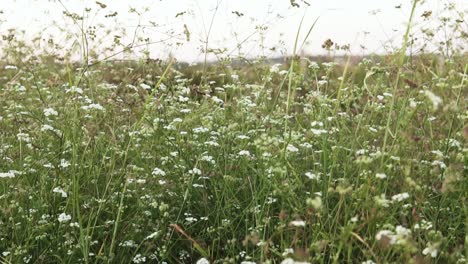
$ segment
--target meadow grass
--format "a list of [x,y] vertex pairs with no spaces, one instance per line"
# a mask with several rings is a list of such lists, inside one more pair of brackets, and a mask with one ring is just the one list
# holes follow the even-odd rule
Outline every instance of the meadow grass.
[[379,57],[364,57],[354,64],[349,56],[345,65],[329,61],[318,62],[296,56],[280,65],[260,60],[238,65],[206,64],[191,68],[170,60],[156,64],[137,61],[120,63],[103,61],[83,68],[76,64],[43,59],[0,64],[0,262],[5,263],[398,263],[465,263],[467,252],[467,150],[465,141],[468,136],[466,99],[468,70],[466,53],[447,57],[431,53],[408,58],[406,51],[410,29],[409,25],[402,49],[397,53]]

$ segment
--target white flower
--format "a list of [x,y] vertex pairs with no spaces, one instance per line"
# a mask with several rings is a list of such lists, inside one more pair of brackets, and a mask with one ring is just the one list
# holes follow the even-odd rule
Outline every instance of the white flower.
[[299,150],[298,148],[291,144],[288,144],[286,149],[290,152],[298,152]]
[[160,180],[157,182],[161,185],[167,184],[166,183],[166,181],[164,180]]
[[280,263],[283,264],[293,264],[296,262],[291,258],[287,258],[285,259]]
[[387,198],[386,200],[385,194],[381,194],[380,196],[376,196],[374,199],[377,204],[378,205],[382,207],[389,207],[390,203],[390,202]]
[[375,262],[371,260],[366,260],[368,261],[363,261],[362,264],[377,264]]
[[224,101],[216,96],[213,96],[211,99],[212,101],[218,104],[223,104],[224,102]]
[[327,130],[319,129],[311,129],[311,132],[315,135],[319,135],[328,133],[328,132]]
[[315,70],[319,69],[320,67],[318,63],[314,61],[313,61],[309,64],[308,68]]
[[157,237],[160,233],[161,232],[157,231],[155,232],[154,232],[146,237],[145,240],[153,239],[153,238]]
[[292,248],[286,248],[282,254],[284,256],[288,256],[286,255],[292,254],[294,253],[294,249]]
[[18,69],[17,66],[11,65],[7,65],[3,68],[6,70],[17,70]]
[[285,259],[280,263],[283,264],[311,264],[308,262],[296,261],[291,258],[287,258]]
[[279,67],[283,64],[275,64],[271,66],[270,71],[272,73],[278,73],[279,71]]
[[202,127],[198,127],[191,130],[196,134],[209,132],[208,131],[210,130],[208,128]]
[[137,254],[133,259],[133,263],[142,263],[146,262],[146,257],[142,256],[141,254]]
[[206,258],[202,258],[200,259],[195,263],[198,264],[210,264],[210,263]]
[[241,150],[238,154],[239,156],[243,156],[250,157],[251,155],[249,151],[247,150]]
[[301,220],[293,220],[295,221],[291,221],[290,224],[291,226],[300,227],[305,227],[306,223],[305,221]]
[[306,204],[309,206],[312,206],[314,209],[319,210],[322,208],[322,200],[320,196],[317,196],[313,199],[309,198],[306,200]]
[[53,190],[54,193],[58,193],[62,195],[61,196],[64,198],[67,198],[67,193],[60,187],[55,187]]
[[103,106],[99,104],[95,104],[93,103],[87,106],[82,106],[81,109],[86,110],[94,110],[92,109],[96,110],[103,111],[105,110]]
[[399,224],[396,228],[396,235],[394,236],[394,240],[395,238],[397,244],[405,244],[407,239],[411,234],[411,230],[400,225]]
[[320,178],[321,177],[317,174],[310,172],[306,172],[305,175],[306,177],[312,180],[319,180]]
[[201,170],[197,168],[193,168],[192,170],[189,170],[189,174],[201,175],[202,173],[202,171]]
[[31,141],[31,138],[29,134],[25,133],[18,133],[17,136],[18,141],[22,141],[28,143]]
[[67,92],[65,93],[73,93],[82,94],[83,92],[82,88],[76,87],[74,86],[69,89],[65,91]]
[[0,172],[0,178],[14,178],[16,176],[14,172],[12,171],[8,171],[10,172]]
[[156,168],[152,171],[152,175],[155,176],[165,176],[166,174],[164,171],[158,168]]
[[55,131],[55,128],[47,124],[45,124],[41,127],[41,131],[45,132],[46,131]]
[[58,112],[52,108],[47,108],[43,110],[43,112],[46,117],[53,116],[58,116]]
[[395,236],[393,232],[389,230],[381,230],[376,234],[375,239],[379,241],[383,238],[385,237],[389,239],[390,239],[390,244],[394,244],[396,240],[395,241]]
[[436,258],[438,254],[438,244],[436,244],[428,243],[427,247],[422,251],[423,255],[427,255],[429,254],[432,258]]
[[433,105],[433,109],[436,110],[438,109],[439,105],[443,102],[441,98],[430,91],[429,90],[425,90],[424,93],[432,103]]
[[65,213],[61,213],[58,217],[58,221],[61,223],[70,221],[71,219],[71,215],[69,215]]
[[181,102],[188,102],[189,100],[189,98],[187,97],[182,96],[178,96],[178,101]]
[[61,161],[59,167],[64,168],[66,168],[70,166],[71,164],[70,162],[64,159],[61,159]]
[[376,176],[376,178],[383,179],[387,178],[387,175],[384,173],[377,173]]
[[406,193],[403,193],[397,194],[391,197],[392,201],[396,201],[400,202],[404,200],[409,198],[410,197],[408,193],[404,192]]
[[141,88],[146,90],[150,90],[153,88],[147,84],[143,83],[141,83],[140,86]]

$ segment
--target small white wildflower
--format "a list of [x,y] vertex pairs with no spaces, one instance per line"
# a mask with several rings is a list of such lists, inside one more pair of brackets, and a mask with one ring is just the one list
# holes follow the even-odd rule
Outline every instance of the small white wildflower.
[[18,141],[22,141],[28,143],[31,141],[31,138],[29,134],[25,133],[18,133],[17,136]]
[[137,254],[133,259],[133,263],[142,263],[146,262],[146,257],[142,256],[141,254]]
[[42,133],[43,132],[48,131],[55,131],[55,128],[47,124],[44,124],[41,128]]
[[65,213],[61,213],[58,217],[58,221],[61,223],[67,222],[71,220],[71,215],[69,215]]
[[70,162],[64,159],[61,159],[59,167],[64,168],[66,168],[70,166],[71,164]]
[[182,96],[178,96],[178,101],[181,102],[188,102],[189,100],[189,98],[187,97]]
[[388,177],[387,176],[385,173],[377,173],[376,176],[376,178],[380,179],[384,179]]
[[285,259],[280,263],[283,264],[295,264],[295,261],[291,258],[287,258]]
[[321,177],[317,174],[310,172],[306,172],[305,175],[306,177],[312,180],[319,180],[320,178]]
[[81,109],[86,110],[96,110],[103,111],[105,110],[103,106],[99,104],[91,103],[93,104],[90,104],[86,106],[82,106]]
[[15,178],[15,176],[16,176],[14,172],[10,171],[8,172],[0,172],[0,178]]
[[376,234],[375,238],[378,242],[379,241],[385,237],[389,239],[390,240],[390,244],[394,244],[396,240],[393,232],[389,230],[381,230]]
[[324,123],[323,125],[323,122],[317,121],[313,121],[311,124],[312,127],[318,127],[316,126],[320,127],[323,127]]
[[66,90],[66,93],[74,93],[81,94],[83,93],[83,89],[78,87],[72,86],[74,87],[69,88],[71,89]]
[[286,248],[282,254],[284,256],[288,256],[286,255],[292,254],[294,253],[294,249],[292,248]]
[[164,171],[158,168],[154,168],[153,172],[152,170],[152,175],[155,176],[165,176],[166,174]]
[[66,198],[67,198],[67,193],[60,187],[55,187],[53,190],[54,194],[55,193],[61,194],[61,197]]
[[202,127],[198,127],[191,130],[196,134],[209,132],[208,131],[210,130],[208,128]]
[[201,170],[197,168],[193,168],[192,170],[189,170],[189,174],[201,175],[202,173],[202,171]]
[[279,71],[279,67],[282,65],[280,64],[275,64],[270,67],[270,72],[273,73],[278,73]]
[[207,258],[202,258],[198,260],[197,260],[196,264],[210,264],[209,260],[205,259]]
[[313,61],[309,64],[308,68],[315,70],[319,69],[320,67],[318,63]]
[[149,85],[144,83],[141,83],[140,86],[142,89],[146,90],[150,90],[153,88]]
[[219,104],[223,104],[224,102],[224,101],[216,96],[214,96],[210,99],[215,103]]
[[250,157],[251,155],[249,151],[247,150],[241,150],[238,154],[239,156],[243,156]]
[[306,223],[305,221],[301,220],[293,220],[295,221],[291,221],[290,224],[291,226],[300,227],[305,227]]
[[159,231],[155,231],[157,232],[154,232],[147,236],[145,239],[146,240],[152,239],[158,236],[159,236],[160,232]]
[[78,222],[73,222],[68,225],[71,227],[75,227],[79,228],[80,226]]
[[318,86],[322,86],[327,84],[329,82],[326,80],[320,80],[317,82]]
[[376,196],[374,199],[374,200],[377,204],[377,205],[385,208],[389,207],[390,203],[390,201],[386,199],[385,194],[381,194],[380,196]]
[[11,65],[7,65],[3,68],[6,70],[17,70],[18,69],[17,66]]
[[327,130],[319,129],[311,129],[311,132],[315,135],[320,135],[328,133],[328,132]]
[[309,198],[306,200],[306,204],[309,206],[312,206],[314,209],[319,210],[321,209],[323,204],[320,196],[317,196],[313,199]]
[[436,258],[438,254],[438,244],[428,243],[427,246],[422,252],[423,255],[429,255],[433,258]]
[[119,244],[119,246],[124,247],[136,248],[137,247],[137,243],[136,245],[135,241],[131,240],[127,240],[122,242]]
[[290,152],[298,152],[299,150],[298,148],[291,144],[288,144],[286,149]]
[[440,97],[436,95],[432,92],[428,90],[425,90],[424,93],[432,103],[433,105],[433,109],[436,110],[440,107],[438,106],[441,105],[443,101]]
[[377,264],[375,262],[371,260],[366,260],[368,261],[363,261],[362,264]]
[[250,139],[250,137],[245,135],[238,135],[237,138],[239,139],[243,139],[241,140],[246,139]]
[[43,110],[44,116],[48,117],[51,116],[58,116],[58,112],[52,108],[47,108]]
[[403,193],[397,194],[391,197],[392,202],[393,201],[397,201],[400,202],[404,200],[409,198],[410,197],[408,193],[404,192],[406,193]]

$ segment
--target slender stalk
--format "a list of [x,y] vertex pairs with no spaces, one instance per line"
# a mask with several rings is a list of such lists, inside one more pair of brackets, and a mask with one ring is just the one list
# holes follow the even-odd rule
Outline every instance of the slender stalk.
[[[408,23],[403,39],[403,45],[400,51],[398,64],[397,65],[398,69],[395,83],[393,89],[393,94],[391,102],[389,111],[387,117],[385,132],[382,148],[382,152],[386,152],[388,137],[391,132],[390,129],[390,125],[393,113],[396,100],[396,93],[399,85],[401,70],[403,66],[405,58],[408,45],[409,34],[411,29],[411,26],[416,8],[417,6],[418,0],[413,0],[413,3]],[[382,155],[381,161],[381,165],[383,165],[385,155]]]
[[[114,251],[119,223],[121,220],[122,213],[124,205],[124,200],[125,194],[127,187],[128,182],[125,178],[125,171],[123,177],[124,181],[124,185],[122,189],[116,218],[112,235],[112,238],[109,253],[109,261],[112,261],[114,257]],[[173,63],[173,59],[171,58],[166,68],[161,77],[155,85],[153,90],[147,98],[145,104],[143,113],[141,117],[138,121],[133,127],[133,131],[139,128],[147,113],[149,107],[148,107],[157,89],[160,85],[169,71]],[[125,165],[127,161],[129,149],[133,141],[133,134],[131,134],[127,145],[125,151],[123,162],[124,170],[126,169]]]

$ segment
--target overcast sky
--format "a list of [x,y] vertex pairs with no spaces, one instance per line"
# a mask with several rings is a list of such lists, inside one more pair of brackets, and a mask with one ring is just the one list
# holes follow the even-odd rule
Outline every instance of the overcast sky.
[[[176,36],[161,45],[154,45],[150,47],[152,57],[163,57],[170,52],[180,59],[188,61],[202,60],[204,56],[200,50],[201,42],[205,37],[215,10],[216,3],[220,2],[218,10],[215,15],[208,48],[225,48],[233,55],[238,53],[237,44],[241,43],[241,54],[248,56],[254,56],[262,54],[270,56],[277,55],[284,47],[290,54],[301,18],[305,15],[303,35],[316,18],[320,17],[309,39],[310,44],[305,47],[304,52],[310,54],[324,53],[321,45],[328,37],[339,44],[351,44],[352,52],[356,54],[362,54],[361,44],[366,47],[366,53],[378,52],[382,53],[400,45],[402,33],[409,16],[411,4],[411,0],[308,0],[310,7],[292,8],[289,0],[142,0],[135,1],[125,0],[101,0],[108,7],[95,15],[98,6],[92,0],[63,0],[64,8],[58,1],[36,0],[3,0],[0,8],[4,13],[0,18],[4,22],[0,24],[2,34],[9,28],[17,28],[26,30],[26,34],[30,37],[44,31],[43,37],[52,34],[56,43],[68,43],[64,34],[58,32],[53,22],[72,30],[77,30],[77,26],[63,16],[64,9],[83,15],[85,7],[91,7],[90,17],[84,22],[87,27],[104,22],[107,26],[118,25],[125,27],[132,36],[138,24],[145,26],[137,29],[137,35],[148,37],[155,41]],[[432,10],[435,17],[442,9],[447,0],[429,0],[418,8],[416,14],[419,19],[424,10]],[[185,24],[191,33],[190,42],[186,43],[186,38],[183,34]],[[466,9],[468,5],[466,0],[455,0],[461,9]],[[136,14],[128,12],[131,6],[143,14],[139,20]],[[119,12],[116,18],[103,18],[114,11]],[[256,26],[268,26],[262,36]],[[242,16],[235,15],[232,11],[238,11]],[[130,38],[121,41],[128,44]],[[113,37],[108,37],[107,44],[111,41]],[[268,50],[276,46],[276,51]],[[148,7],[147,11],[143,13],[144,7]],[[150,22],[157,23],[155,28]],[[185,11],[184,15],[175,15]],[[184,45],[174,45],[178,42]]]

